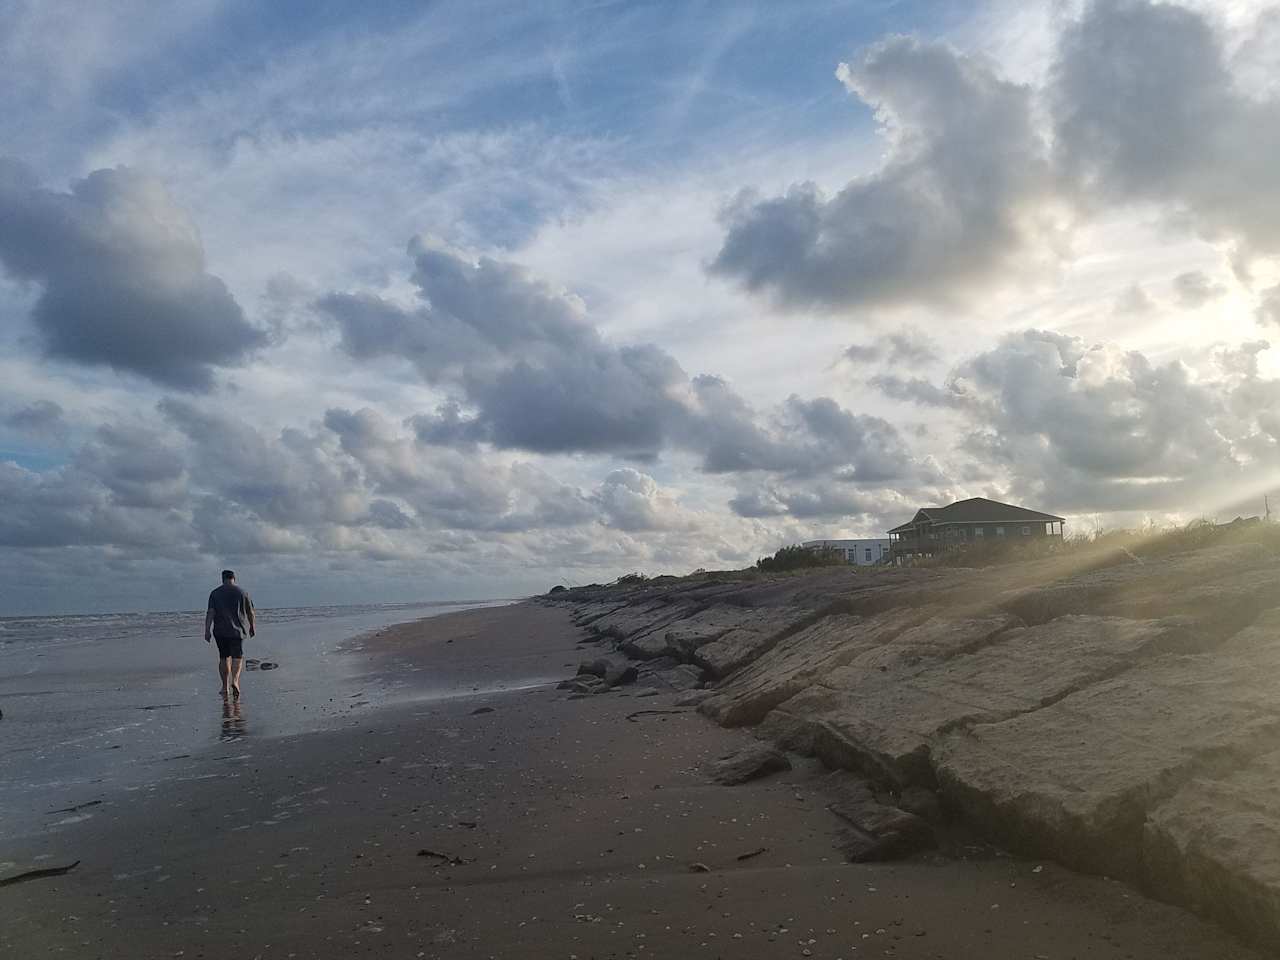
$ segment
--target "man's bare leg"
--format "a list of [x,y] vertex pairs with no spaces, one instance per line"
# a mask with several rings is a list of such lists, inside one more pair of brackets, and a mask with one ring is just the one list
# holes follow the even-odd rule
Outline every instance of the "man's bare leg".
[[232,658],[230,662],[231,664],[231,690],[234,699],[238,700],[240,696],[240,678],[243,665],[243,658]]
[[228,686],[230,670],[230,658],[224,658],[220,657],[218,661],[218,667],[221,680],[221,695],[225,698],[228,693]]

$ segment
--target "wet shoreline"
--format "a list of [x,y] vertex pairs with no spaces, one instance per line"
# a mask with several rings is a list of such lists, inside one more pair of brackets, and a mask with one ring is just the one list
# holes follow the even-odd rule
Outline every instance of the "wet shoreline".
[[[129,634],[126,617],[38,618],[10,622],[48,624],[59,632],[22,642],[22,634],[11,628],[6,639],[5,658],[16,667],[0,680],[0,760],[6,772],[0,783],[0,862],[9,847],[93,817],[107,799],[149,789],[173,776],[175,764],[239,738],[279,737],[338,725],[403,693],[401,680],[369,670],[368,658],[358,655],[364,639],[393,623],[412,622],[486,604],[423,604],[371,608],[263,611],[260,634],[246,648],[243,703],[226,705],[219,696],[215,654],[199,637],[203,622],[198,614],[159,614]],[[259,661],[280,663],[280,669],[263,671],[255,668]],[[71,806],[84,812],[64,817],[54,815]]]

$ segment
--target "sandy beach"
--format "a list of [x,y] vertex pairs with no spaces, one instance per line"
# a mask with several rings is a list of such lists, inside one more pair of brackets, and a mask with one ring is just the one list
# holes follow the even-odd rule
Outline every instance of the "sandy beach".
[[0,852],[4,875],[80,862],[71,873],[0,887],[0,955],[7,957],[451,957],[962,958],[1254,958],[1260,956],[1223,931],[1181,910],[1146,899],[1126,885],[1011,856],[961,835],[949,836],[941,849],[889,864],[849,864],[836,847],[839,822],[827,808],[828,772],[814,761],[797,761],[793,770],[734,788],[712,784],[707,764],[752,740],[750,731],[722,729],[667,695],[637,698],[634,688],[573,700],[549,680],[567,676],[592,652],[565,610],[523,604],[447,615],[384,630],[348,653],[397,686],[400,697],[316,733],[255,739],[251,722],[256,699],[270,696],[266,681],[249,675],[241,717],[227,716],[211,690],[207,723],[248,732],[181,762],[181,770],[153,788],[110,796],[92,819]]

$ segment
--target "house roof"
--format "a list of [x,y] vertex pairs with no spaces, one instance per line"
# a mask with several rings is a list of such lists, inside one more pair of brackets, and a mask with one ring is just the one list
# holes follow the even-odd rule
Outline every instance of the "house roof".
[[937,524],[966,523],[1000,523],[1065,522],[1064,518],[1037,511],[984,498],[970,498],[939,507],[922,507],[912,520],[891,529],[889,533],[909,531],[917,522],[928,521]]

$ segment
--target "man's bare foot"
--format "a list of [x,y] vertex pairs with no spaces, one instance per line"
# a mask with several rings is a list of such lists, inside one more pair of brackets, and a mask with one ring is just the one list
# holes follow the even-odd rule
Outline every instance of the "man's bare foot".
[[231,690],[233,699],[237,701],[240,699],[241,694],[240,689],[237,685],[232,685]]

